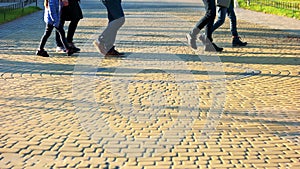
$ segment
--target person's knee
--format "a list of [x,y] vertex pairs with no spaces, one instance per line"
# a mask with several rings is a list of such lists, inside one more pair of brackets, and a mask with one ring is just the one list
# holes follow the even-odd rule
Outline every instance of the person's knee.
[[216,12],[213,10],[207,10],[206,14],[205,15],[206,18],[210,19],[214,19],[216,15]]
[[125,22],[125,17],[121,17],[117,19],[116,19],[111,22],[111,24],[115,25],[117,27],[121,27]]
[[122,17],[118,19],[120,21],[118,21],[120,25],[120,26],[124,25],[125,21],[125,17]]
[[224,24],[225,20],[225,18],[218,18],[217,22],[221,25]]

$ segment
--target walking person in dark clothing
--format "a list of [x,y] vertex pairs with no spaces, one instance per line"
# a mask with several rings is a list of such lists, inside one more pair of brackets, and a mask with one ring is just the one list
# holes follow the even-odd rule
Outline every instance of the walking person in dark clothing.
[[[64,28],[65,21],[70,21],[68,28],[67,35],[67,39],[68,45],[72,48],[74,52],[78,52],[81,50],[75,46],[73,40],[74,35],[78,24],[81,18],[82,20],[83,16],[81,8],[79,4],[80,0],[68,0],[69,4],[68,6],[64,6],[62,9],[61,20],[60,24],[60,28]],[[59,38],[59,34],[57,32],[56,35],[56,43],[57,45],[56,52],[61,52],[65,50]]]
[[235,1],[231,0],[228,9],[227,7],[223,7],[219,6],[218,9],[218,20],[214,23],[213,27],[213,31],[214,31],[222,25],[225,21],[226,13],[230,20],[230,28],[232,35],[232,46],[246,46],[247,44],[247,42],[243,42],[239,39],[241,39],[238,34],[237,29],[237,21],[234,9],[234,2]]
[[45,32],[40,42],[39,49],[36,53],[36,55],[45,57],[49,57],[48,53],[44,50],[45,45],[52,32],[52,31],[55,27],[57,34],[58,32],[59,36],[61,42],[63,46],[66,50],[65,52],[66,52],[68,56],[73,54],[73,50],[71,49],[67,43],[65,36],[65,33],[63,29],[59,27],[60,22],[60,18],[61,12],[60,10],[62,6],[64,6],[68,5],[68,1],[64,0],[63,1],[59,0],[45,0],[44,4],[45,8],[44,15],[44,20],[46,24]]
[[203,0],[203,2],[205,6],[206,13],[205,14],[190,32],[186,36],[188,43],[193,49],[197,49],[197,44],[196,42],[197,36],[200,32],[200,30],[204,28],[206,26],[204,42],[205,47],[204,50],[207,51],[215,51],[219,52],[223,50],[223,48],[218,47],[213,41],[212,35],[213,29],[214,20],[216,15],[216,7],[215,0]]

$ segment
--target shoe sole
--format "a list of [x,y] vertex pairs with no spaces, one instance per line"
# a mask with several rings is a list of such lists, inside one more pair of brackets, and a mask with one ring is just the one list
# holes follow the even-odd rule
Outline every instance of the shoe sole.
[[74,53],[80,53],[80,50],[75,50]]
[[248,45],[246,45],[232,45],[232,47],[244,47]]
[[223,50],[218,51],[214,50],[203,50],[206,52],[222,52]]
[[211,49],[204,49],[205,52],[221,52],[225,49],[223,47],[221,50],[217,50],[213,49],[209,50]]
[[105,57],[110,58],[124,58],[126,56],[124,55],[105,55]]
[[248,45],[248,43],[244,44],[246,45],[233,44],[232,43],[232,47],[243,47]]
[[37,56],[45,57],[49,57],[49,55],[46,51],[46,55],[44,55],[36,53]]
[[66,53],[66,51],[57,51],[55,52],[61,54]]
[[43,56],[45,55],[36,55],[38,56],[45,57],[49,57],[49,55]]

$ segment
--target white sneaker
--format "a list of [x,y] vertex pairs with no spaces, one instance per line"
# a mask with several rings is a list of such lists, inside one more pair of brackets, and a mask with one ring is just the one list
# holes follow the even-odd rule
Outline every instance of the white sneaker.
[[198,49],[197,48],[196,38],[191,36],[191,34],[190,33],[186,34],[186,36],[187,42],[190,47],[194,49]]
[[67,50],[63,47],[57,46],[56,48],[56,52],[59,53],[65,53],[66,51]]
[[104,55],[106,55],[108,51],[106,48],[105,44],[103,42],[99,42],[99,40],[95,40],[93,43],[96,48],[98,52]]

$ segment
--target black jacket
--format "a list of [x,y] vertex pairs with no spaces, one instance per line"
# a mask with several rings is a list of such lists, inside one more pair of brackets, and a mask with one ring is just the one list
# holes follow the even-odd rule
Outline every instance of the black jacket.
[[62,20],[70,21],[71,20],[79,20],[83,18],[83,16],[81,8],[79,4],[79,1],[81,0],[67,0],[69,1],[69,5],[62,8],[62,11],[61,16]]

